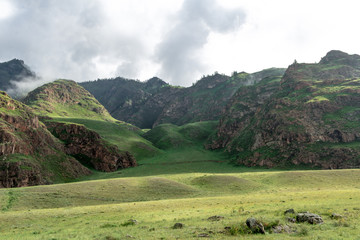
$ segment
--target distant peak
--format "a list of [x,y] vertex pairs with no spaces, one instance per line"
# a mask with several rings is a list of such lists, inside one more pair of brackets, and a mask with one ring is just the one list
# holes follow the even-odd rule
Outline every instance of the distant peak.
[[147,83],[145,84],[150,85],[167,85],[167,83],[159,78],[157,77],[153,77],[145,82]]
[[13,58],[15,59],[13,59],[7,62],[10,63],[17,63],[23,65],[24,65],[24,61],[19,59]]
[[156,77],[153,77],[149,79],[145,82],[155,82],[162,81],[160,78]]
[[354,55],[350,55],[344,52],[337,50],[330,50],[326,55],[326,56],[321,59],[320,64],[325,64],[333,62],[341,59],[348,58],[351,56],[355,56]]

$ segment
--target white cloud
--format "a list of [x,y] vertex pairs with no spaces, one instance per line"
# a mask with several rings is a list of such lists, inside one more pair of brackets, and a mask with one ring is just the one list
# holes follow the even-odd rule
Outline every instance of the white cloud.
[[274,0],[216,0],[175,0],[171,1],[165,0],[109,0],[105,1],[95,0],[11,0],[0,0],[0,60],[5,61],[14,58],[22,59],[35,71],[47,79],[60,77],[82,81],[119,75],[125,77],[145,80],[156,75],[176,84],[189,85],[202,75],[212,73],[216,71],[229,74],[234,70],[252,72],[271,67],[286,67],[296,59],[300,62],[317,62],[328,50],[337,49],[352,53],[360,53],[360,34],[358,30],[360,2],[356,0],[310,0],[296,1]]
[[7,0],[0,0],[0,20],[6,19],[12,16],[15,12],[15,10],[11,3]]

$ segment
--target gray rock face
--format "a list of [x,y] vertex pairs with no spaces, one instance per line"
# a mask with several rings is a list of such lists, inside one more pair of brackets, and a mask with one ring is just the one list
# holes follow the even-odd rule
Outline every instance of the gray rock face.
[[246,221],[246,225],[250,228],[253,233],[258,233],[265,234],[265,230],[263,224],[254,218],[248,218]]
[[303,222],[307,222],[311,224],[319,224],[323,223],[323,221],[322,217],[316,214],[311,213],[307,212],[303,213],[298,213],[296,217],[296,221],[300,223]]

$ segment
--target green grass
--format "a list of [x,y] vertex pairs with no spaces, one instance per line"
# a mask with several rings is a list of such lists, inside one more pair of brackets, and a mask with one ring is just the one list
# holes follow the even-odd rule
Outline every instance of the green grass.
[[360,109],[359,107],[347,106],[345,106],[339,110],[331,113],[324,114],[323,119],[326,124],[332,125],[334,124],[339,125],[346,129],[352,130],[360,128],[359,124],[360,114],[359,116]]
[[177,126],[173,124],[162,124],[157,126],[151,130],[146,132],[143,136],[150,141],[157,147],[164,150],[167,150],[175,148],[187,148],[196,145],[201,145],[215,129],[217,125],[218,121],[205,121],[201,122],[198,122],[186,124],[182,126]]
[[88,118],[101,120],[114,121],[108,112],[93,96],[82,87],[73,81],[60,79],[42,86],[29,93],[24,101],[28,106],[32,107],[35,113],[42,116],[52,117],[63,117],[84,118]]
[[140,136],[143,133],[139,129],[129,124],[118,121],[114,122],[111,121],[95,120],[83,118],[54,118],[53,121],[69,123],[81,124],[89,129],[94,131],[98,133],[102,138],[112,144],[116,145],[121,150],[129,151],[134,155],[137,160],[139,160],[143,158],[155,156],[161,151],[152,145],[152,143],[145,139]]
[[310,100],[306,102],[308,103],[314,102],[329,101],[329,99],[324,96],[317,96],[313,98]]
[[[3,210],[0,216],[0,239],[124,239],[127,235],[139,239],[197,239],[198,234],[207,233],[214,239],[352,239],[359,235],[360,207],[360,170],[320,170],[318,171],[274,171],[210,174],[199,173],[173,174],[160,175],[155,177],[137,177],[90,181],[75,183],[12,189],[10,194],[8,189],[0,189],[0,203]],[[240,229],[248,217],[255,217],[270,225],[275,222],[287,225],[286,218],[283,213],[287,208],[294,208],[297,212],[308,211],[320,214],[324,220],[323,225],[291,224],[298,232],[291,234],[268,234],[264,236],[233,232],[224,232],[224,227],[228,226]],[[343,220],[330,219],[330,215],[334,212],[343,215]],[[207,221],[208,217],[218,215],[225,217],[219,221]],[[177,221],[186,225],[181,229],[171,229]],[[138,224],[127,224],[131,218],[137,220]],[[16,197],[9,201],[10,195]]]

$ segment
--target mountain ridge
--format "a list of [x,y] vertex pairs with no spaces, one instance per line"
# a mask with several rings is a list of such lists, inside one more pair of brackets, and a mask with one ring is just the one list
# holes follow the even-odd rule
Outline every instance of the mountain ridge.
[[[144,88],[148,82],[140,82],[133,80],[119,78],[107,80],[98,80],[93,82],[79,83],[90,92],[108,109],[112,116],[120,120],[131,123],[141,128],[151,128],[162,123],[170,123],[180,125],[187,123],[199,121],[218,120],[226,103],[238,88],[243,85],[248,85],[261,80],[263,78],[274,75],[282,75],[285,69],[277,68],[272,68],[251,74],[243,72],[240,73],[234,72],[232,76],[228,76],[216,73],[212,75],[205,76],[188,88],[172,86],[157,78],[156,78],[159,83],[152,93]],[[205,106],[203,102],[209,102]],[[101,85],[104,88],[100,89]]]
[[[210,142],[210,148],[216,149],[222,147],[233,153],[238,163],[253,166],[257,165],[271,167],[277,166],[306,164],[313,167],[332,168],[342,168],[358,166],[360,162],[357,157],[360,152],[360,146],[358,142],[360,135],[359,128],[355,125],[360,118],[359,112],[360,88],[360,55],[350,55],[337,51],[332,51],[317,64],[303,64],[295,63],[289,66],[276,89],[263,104],[252,109],[248,103],[241,105],[241,93],[237,94],[228,107],[219,125],[217,134]],[[235,111],[236,107],[235,103],[240,104]],[[249,114],[246,109],[251,109]]]

